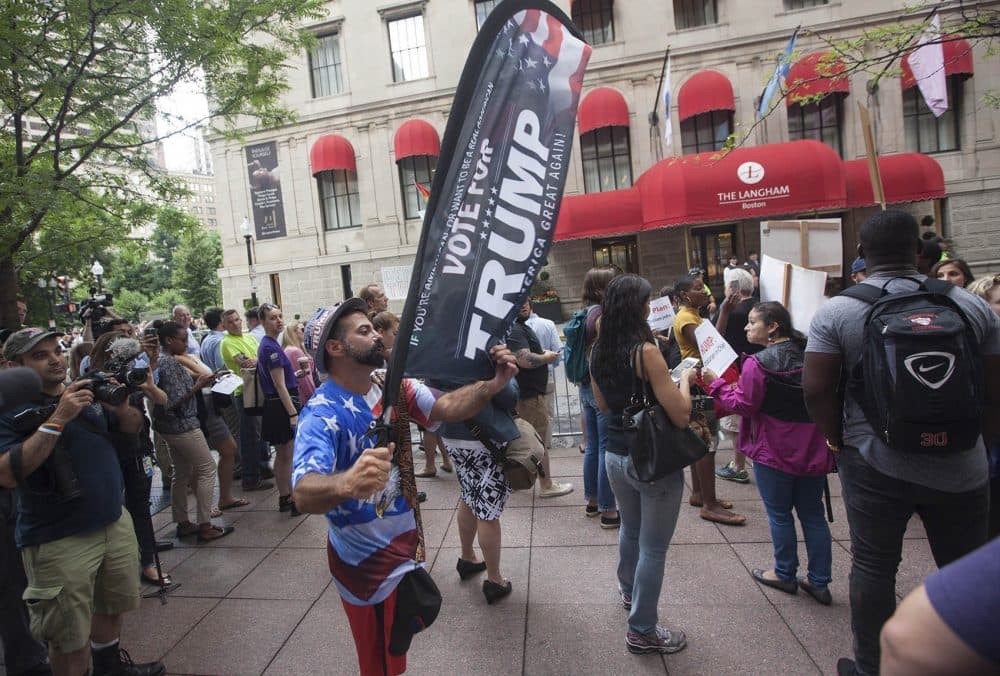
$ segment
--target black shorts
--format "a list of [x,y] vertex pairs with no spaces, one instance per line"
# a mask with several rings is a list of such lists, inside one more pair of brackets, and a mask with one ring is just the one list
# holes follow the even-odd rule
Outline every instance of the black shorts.
[[[295,434],[290,423],[290,418],[281,399],[276,396],[267,396],[264,403],[261,430],[261,436],[264,441],[275,444],[282,444],[292,440]],[[300,408],[297,390],[290,390],[290,396],[297,412]]]

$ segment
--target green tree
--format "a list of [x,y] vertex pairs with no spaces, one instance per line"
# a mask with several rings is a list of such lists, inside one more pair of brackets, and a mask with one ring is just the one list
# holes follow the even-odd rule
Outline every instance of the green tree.
[[156,101],[171,94],[179,84],[204,76],[212,108],[208,120],[189,120],[189,128],[210,122],[229,130],[240,116],[252,115],[264,128],[287,122],[293,115],[281,105],[287,58],[310,44],[312,37],[297,26],[323,16],[324,0],[243,0],[197,3],[180,0],[14,0],[0,3],[0,178],[0,326],[15,324],[19,276],[29,283],[26,266],[48,250],[38,244],[54,229],[58,240],[81,258],[107,250],[107,241],[123,242],[145,203],[173,200],[182,189],[148,163],[148,149],[161,139],[155,130]]
[[126,288],[116,293],[114,297],[114,308],[117,314],[134,322],[139,321],[150,305],[149,297],[143,293]]
[[222,248],[220,239],[217,233],[196,232],[185,235],[173,258],[173,286],[181,295],[194,314],[198,315],[206,308],[220,304],[222,299],[221,284],[217,272],[222,266]]

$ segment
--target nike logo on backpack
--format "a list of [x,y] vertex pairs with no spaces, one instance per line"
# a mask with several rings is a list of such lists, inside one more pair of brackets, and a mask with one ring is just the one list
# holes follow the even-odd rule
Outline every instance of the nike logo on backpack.
[[[954,371],[956,359],[954,355],[946,352],[933,351],[935,352],[924,352],[911,355],[904,360],[904,364],[908,372],[920,383],[931,389],[937,390],[947,383]],[[931,380],[923,375],[946,366],[943,376],[935,380]]]

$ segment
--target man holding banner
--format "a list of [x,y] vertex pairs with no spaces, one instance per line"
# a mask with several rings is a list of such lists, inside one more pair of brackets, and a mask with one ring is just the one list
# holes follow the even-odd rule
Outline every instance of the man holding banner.
[[[344,606],[355,641],[361,674],[399,674],[406,670],[405,647],[400,654],[391,640],[401,629],[393,626],[397,613],[397,587],[409,573],[423,566],[417,559],[423,545],[416,515],[415,485],[405,486],[400,467],[393,462],[394,444],[376,448],[371,424],[382,414],[381,390],[371,382],[371,373],[384,363],[384,344],[366,315],[367,303],[357,297],[332,306],[319,309],[307,324],[305,345],[314,357],[316,371],[329,374],[302,411],[295,441],[292,479],[294,502],[302,512],[325,515],[328,522],[327,548],[330,570]],[[398,403],[418,425],[434,430],[441,421],[466,421],[484,407],[518,373],[513,355],[503,345],[492,348],[490,355],[496,366],[493,379],[472,383],[444,395],[408,378],[402,382],[403,398]],[[408,608],[399,608],[404,617]]]

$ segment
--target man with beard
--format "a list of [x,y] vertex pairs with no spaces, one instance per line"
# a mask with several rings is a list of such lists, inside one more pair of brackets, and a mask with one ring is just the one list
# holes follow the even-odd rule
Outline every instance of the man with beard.
[[[389,637],[397,609],[397,586],[406,574],[423,564],[416,561],[419,538],[414,510],[401,487],[399,468],[392,461],[394,446],[375,448],[376,438],[367,434],[374,419],[381,415],[381,390],[372,384],[371,373],[385,362],[383,340],[367,317],[368,304],[359,298],[352,298],[333,306],[319,309],[306,325],[305,346],[314,356],[316,371],[329,375],[301,411],[294,450],[292,482],[294,501],[301,512],[327,515],[328,527],[328,561],[352,630],[362,674],[399,674],[406,670],[406,657],[389,653]],[[517,373],[514,357],[503,345],[490,350],[497,367],[494,379],[472,383],[446,394],[431,389],[418,382],[404,378],[397,408],[405,407],[412,421],[433,431],[443,421],[461,421],[474,417]]]

